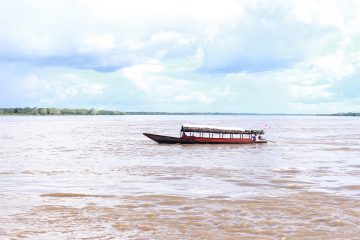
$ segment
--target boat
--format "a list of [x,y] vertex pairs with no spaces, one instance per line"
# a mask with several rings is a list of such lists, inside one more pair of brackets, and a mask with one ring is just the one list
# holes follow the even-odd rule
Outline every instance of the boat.
[[210,126],[200,125],[192,125],[186,124],[181,126],[180,133],[180,137],[176,137],[147,133],[142,133],[147,137],[153,140],[158,143],[170,144],[174,144],[178,143],[183,144],[246,144],[263,143],[267,143],[267,140],[263,139],[262,135],[265,133],[264,130],[246,130],[241,128],[221,127]]

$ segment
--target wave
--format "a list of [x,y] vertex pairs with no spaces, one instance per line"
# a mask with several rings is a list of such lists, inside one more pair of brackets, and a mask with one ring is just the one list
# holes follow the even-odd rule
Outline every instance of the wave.
[[112,198],[116,196],[112,195],[103,195],[91,194],[73,193],[50,193],[48,194],[43,194],[39,196],[44,197],[56,197],[63,198],[70,197],[68,198],[75,197],[93,197],[108,198]]

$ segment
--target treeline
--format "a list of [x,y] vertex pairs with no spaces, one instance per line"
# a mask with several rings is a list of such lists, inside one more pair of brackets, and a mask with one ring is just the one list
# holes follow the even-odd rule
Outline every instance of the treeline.
[[209,112],[147,112],[143,111],[133,112],[111,111],[107,110],[98,110],[93,108],[91,109],[72,109],[66,108],[62,109],[56,108],[33,108],[27,107],[25,108],[0,108],[0,115],[262,115],[264,114],[248,113],[231,113]]
[[349,113],[344,113],[330,114],[333,116],[360,116],[360,113],[347,112]]
[[54,108],[31,108],[27,107],[25,108],[0,108],[0,115],[123,115],[126,113],[119,111],[114,111],[91,109],[70,109],[66,108],[62,109]]
[[73,109],[65,108],[61,109],[57,108],[33,108],[28,107],[24,108],[0,108],[0,115],[269,115],[292,116],[360,116],[360,113],[355,113],[351,112],[345,113],[323,114],[272,114],[250,113],[231,113],[209,112],[141,112],[143,111],[135,112],[109,111],[110,110],[98,110],[93,108],[89,109]]
[[136,112],[124,112],[124,114],[129,115],[258,115],[260,114],[242,113],[228,113],[210,112],[151,112],[140,111]]

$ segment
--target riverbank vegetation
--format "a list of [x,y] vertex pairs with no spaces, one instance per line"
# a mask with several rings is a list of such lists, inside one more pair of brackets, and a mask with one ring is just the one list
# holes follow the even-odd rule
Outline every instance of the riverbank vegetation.
[[85,109],[53,108],[39,108],[35,107],[31,108],[27,107],[25,108],[0,108],[0,115],[276,115],[299,116],[360,116],[360,113],[355,113],[351,112],[347,113],[321,114],[270,114],[248,113],[231,113],[209,112],[145,112],[141,111],[137,112],[112,111],[108,110],[100,110],[92,108],[90,109]]
[[31,108],[27,107],[25,108],[0,108],[0,115],[123,115],[126,113],[119,111],[114,111],[91,109],[73,109],[65,108],[61,109],[57,108],[35,108],[37,107]]

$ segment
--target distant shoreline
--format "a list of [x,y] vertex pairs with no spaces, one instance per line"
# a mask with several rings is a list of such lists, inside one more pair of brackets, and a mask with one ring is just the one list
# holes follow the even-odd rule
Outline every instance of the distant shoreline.
[[249,115],[272,116],[360,116],[360,113],[355,113],[351,112],[345,113],[317,114],[294,114],[272,113],[232,113],[210,112],[148,112],[140,111],[136,112],[126,111],[120,111],[100,110],[92,108],[90,109],[85,109],[55,108],[31,108],[27,107],[25,108],[0,108],[0,116],[18,115],[22,115],[26,116],[30,115],[38,115],[42,116],[49,115]]

